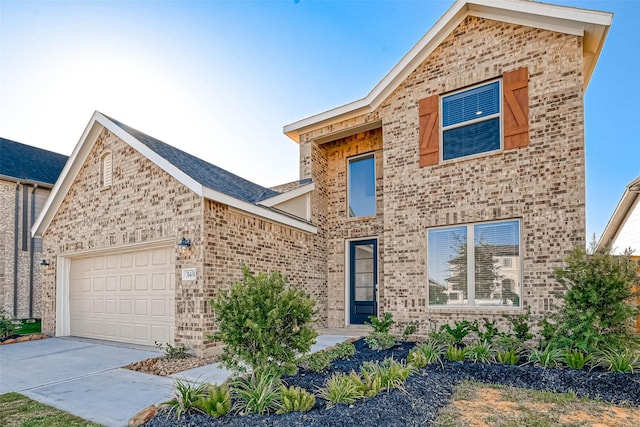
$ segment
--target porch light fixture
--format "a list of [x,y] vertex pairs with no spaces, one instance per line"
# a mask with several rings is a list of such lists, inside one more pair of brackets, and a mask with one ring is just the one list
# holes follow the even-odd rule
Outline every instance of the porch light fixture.
[[181,252],[185,252],[190,248],[191,244],[191,240],[183,237],[178,244],[178,246],[181,251]]
[[39,264],[42,268],[47,268],[50,264],[46,259],[42,259]]

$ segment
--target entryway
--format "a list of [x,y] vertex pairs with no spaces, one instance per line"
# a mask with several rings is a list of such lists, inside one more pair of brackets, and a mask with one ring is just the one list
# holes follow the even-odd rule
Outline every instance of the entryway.
[[366,239],[368,240],[349,241],[349,278],[350,312],[350,324],[363,324],[368,321],[370,316],[377,316],[377,239]]

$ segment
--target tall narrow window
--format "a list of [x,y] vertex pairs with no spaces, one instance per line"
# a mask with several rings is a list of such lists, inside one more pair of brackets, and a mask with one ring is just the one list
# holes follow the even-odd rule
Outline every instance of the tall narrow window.
[[443,161],[501,149],[500,124],[500,81],[494,82],[442,97]]
[[106,153],[101,156],[101,187],[104,188],[110,187],[112,184],[112,154],[109,152]]
[[372,154],[348,160],[348,215],[350,218],[357,217],[371,216],[376,214],[375,164],[375,158],[373,154]]

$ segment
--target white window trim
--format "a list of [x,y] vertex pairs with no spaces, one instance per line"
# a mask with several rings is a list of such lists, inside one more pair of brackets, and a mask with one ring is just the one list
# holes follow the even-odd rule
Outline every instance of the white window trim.
[[[507,219],[492,221],[483,221],[471,223],[459,224],[453,224],[428,228],[426,235],[426,253],[426,265],[427,269],[426,282],[426,293],[427,309],[432,310],[445,311],[466,310],[499,311],[508,311],[521,310],[524,308],[523,299],[524,287],[523,279],[524,275],[522,247],[522,218]],[[467,268],[467,304],[456,304],[448,305],[446,304],[434,305],[429,304],[429,274],[428,269],[429,261],[429,242],[428,238],[430,230],[444,229],[458,227],[466,227],[467,231],[467,244],[475,241],[474,231],[475,225],[486,224],[498,224],[517,221],[519,230],[519,255],[516,262],[519,266],[519,275],[520,303],[518,306],[498,305],[475,305],[475,269]],[[467,250],[469,265],[475,266],[475,250],[471,251]]]
[[[503,82],[501,77],[470,86],[451,92],[439,95],[439,126],[440,130],[439,155],[441,163],[448,163],[463,160],[471,159],[496,153],[504,150],[504,132],[503,125],[504,121],[503,116],[504,107],[503,92]],[[499,84],[499,112],[491,115],[443,127],[443,98],[462,92],[494,83],[496,80]],[[499,118],[500,147],[498,149],[454,158],[446,160],[444,158],[444,132],[450,130],[490,120],[494,118]]]
[[[376,158],[375,151],[369,152],[353,156],[347,158],[346,171],[347,178],[346,199],[346,214],[347,220],[357,220],[367,218],[372,218],[377,216],[377,181]],[[350,196],[349,192],[350,186],[350,162],[355,161],[361,160],[366,158],[372,158],[373,160],[374,191],[375,193],[374,197],[375,201],[375,212],[373,215],[361,216],[349,216],[349,208]]]

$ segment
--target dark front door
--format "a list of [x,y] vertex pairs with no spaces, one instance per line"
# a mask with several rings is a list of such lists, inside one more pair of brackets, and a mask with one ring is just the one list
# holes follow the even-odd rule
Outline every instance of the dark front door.
[[350,275],[350,324],[363,324],[369,320],[369,316],[377,316],[377,303],[376,299],[377,283],[377,239],[369,239],[371,240],[353,241],[349,243]]

